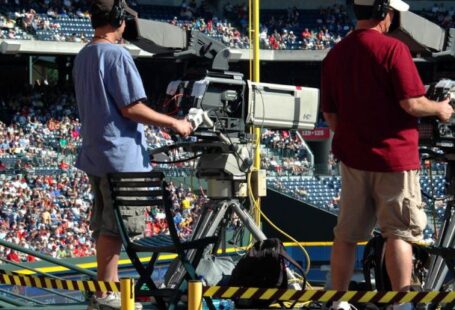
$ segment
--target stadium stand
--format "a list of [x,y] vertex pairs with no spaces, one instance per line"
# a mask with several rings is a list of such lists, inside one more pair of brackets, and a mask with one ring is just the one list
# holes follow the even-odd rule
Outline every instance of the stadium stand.
[[[293,7],[286,10],[262,10],[261,47],[268,49],[321,49],[330,48],[352,29],[354,23],[348,16],[344,7],[339,5],[319,10],[299,10]],[[57,6],[38,5],[33,2],[27,6],[23,4],[18,6],[8,5],[1,9],[0,25],[9,25],[9,29],[2,29],[2,38],[23,40],[28,39],[34,39],[44,41],[88,42],[94,35],[88,16],[86,0],[75,3],[68,3]],[[194,1],[188,3],[184,1],[181,6],[141,5],[136,6],[141,18],[152,19],[170,23],[189,30],[196,29],[208,35],[221,41],[232,48],[250,48],[247,32],[247,5],[225,5],[223,12],[223,18],[219,18],[211,11],[204,8],[204,4],[197,6]]]

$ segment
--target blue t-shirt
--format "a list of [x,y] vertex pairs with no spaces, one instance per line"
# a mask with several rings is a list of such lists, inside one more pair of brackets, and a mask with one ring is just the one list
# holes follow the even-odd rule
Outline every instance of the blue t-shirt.
[[146,144],[143,124],[138,123],[122,116],[120,109],[140,100],[144,100],[146,96],[142,81],[132,58],[128,51],[121,46],[108,43],[87,44],[79,53],[75,59],[73,73],[76,97],[82,126],[81,130],[82,146],[77,159],[76,166],[90,175],[102,177],[109,172],[132,172],[147,171],[151,169]]

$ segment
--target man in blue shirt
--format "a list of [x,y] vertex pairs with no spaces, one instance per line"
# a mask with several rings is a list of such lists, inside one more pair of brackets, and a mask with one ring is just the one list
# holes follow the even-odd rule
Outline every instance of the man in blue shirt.
[[[94,0],[90,8],[91,20],[95,33],[93,40],[82,49],[75,59],[73,73],[76,96],[82,126],[81,130],[82,146],[75,166],[88,173],[95,197],[90,223],[96,243],[98,281],[118,281],[118,261],[122,243],[115,222],[106,174],[110,172],[129,172],[150,171],[150,167],[146,144],[143,123],[169,128],[184,137],[189,135],[193,129],[187,120],[179,120],[157,112],[145,105],[146,95],[141,78],[131,56],[126,49],[117,44],[121,39],[126,26],[125,19],[127,14],[136,15],[126,4],[124,0]],[[104,306],[120,309],[120,298],[112,294],[97,293],[97,297],[90,301],[89,309],[98,309]],[[138,304],[135,309],[141,308]]]

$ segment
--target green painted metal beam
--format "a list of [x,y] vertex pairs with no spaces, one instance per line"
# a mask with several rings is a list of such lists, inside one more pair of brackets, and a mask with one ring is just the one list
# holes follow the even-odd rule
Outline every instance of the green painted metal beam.
[[0,292],[8,295],[13,296],[17,298],[22,299],[27,301],[32,302],[39,305],[45,305],[46,303],[40,301],[32,298],[15,293],[9,291],[4,289],[0,289]]
[[56,265],[62,266],[69,269],[88,276],[91,278],[96,279],[96,273],[92,271],[84,269],[72,264],[70,264],[54,258],[50,256],[28,249],[26,249],[13,243],[7,242],[4,240],[0,239],[0,245],[4,246],[5,247],[10,248],[23,253],[29,254],[33,256],[37,257],[45,261],[52,263]]
[[[39,271],[24,265],[24,264],[13,262],[6,259],[0,257],[0,261],[2,261],[12,265],[32,271],[44,276],[55,279],[64,280],[63,278],[55,276],[54,275]],[[47,292],[63,297],[67,298],[74,301],[79,301],[77,302],[84,301],[79,298],[73,297],[74,296],[69,296],[66,294],[59,292],[55,290],[44,288],[38,288],[40,289]],[[14,274],[13,271],[12,274]]]

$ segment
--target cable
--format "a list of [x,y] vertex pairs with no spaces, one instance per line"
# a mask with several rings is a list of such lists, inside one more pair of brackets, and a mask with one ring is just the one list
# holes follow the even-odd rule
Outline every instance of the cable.
[[[182,97],[185,96],[181,93],[177,93],[162,104],[162,106],[167,108],[171,102],[176,100],[178,97]],[[177,104],[175,111],[167,112],[167,115],[172,115],[176,113],[180,110]]]
[[198,154],[200,155],[195,155],[195,156],[179,160],[171,161],[158,161],[150,160],[151,163],[160,164],[174,164],[181,163],[196,159],[202,156],[202,154]]

